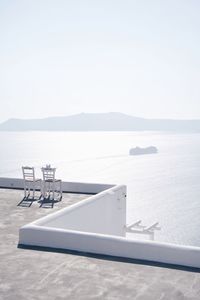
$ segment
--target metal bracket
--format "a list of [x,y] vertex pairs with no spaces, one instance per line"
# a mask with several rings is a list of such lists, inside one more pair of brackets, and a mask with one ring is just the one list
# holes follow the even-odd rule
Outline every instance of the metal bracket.
[[145,234],[149,235],[150,239],[153,240],[154,240],[154,236],[155,232],[153,231],[157,230],[161,230],[161,227],[157,226],[160,224],[157,222],[156,222],[149,226],[146,226],[142,225],[142,221],[140,220],[138,221],[136,221],[136,222],[129,225],[126,225],[125,228],[126,232],[131,233],[141,234]]

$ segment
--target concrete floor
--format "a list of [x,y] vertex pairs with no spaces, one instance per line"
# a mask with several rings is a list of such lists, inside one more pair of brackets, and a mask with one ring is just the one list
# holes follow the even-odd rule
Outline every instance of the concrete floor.
[[63,201],[55,204],[53,208],[39,208],[39,204],[35,202],[29,207],[16,206],[21,200],[23,196],[23,191],[15,190],[8,190],[0,189],[0,299],[4,300],[8,299],[11,300],[18,299],[22,300],[67,299],[72,300],[107,299],[114,300],[118,299],[157,300],[200,299],[200,273],[191,269],[180,269],[164,266],[157,265],[157,266],[141,264],[133,260],[117,259],[107,257],[75,253],[71,252],[66,253],[34,250],[18,248],[18,231],[21,226],[45,215],[88,197],[88,195],[64,194]]

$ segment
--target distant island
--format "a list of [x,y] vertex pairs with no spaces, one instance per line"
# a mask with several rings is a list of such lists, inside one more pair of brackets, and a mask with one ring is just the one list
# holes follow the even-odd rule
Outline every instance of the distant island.
[[130,155],[138,155],[151,154],[155,154],[159,151],[158,150],[155,146],[148,146],[150,147],[143,148],[139,147],[131,148],[129,152]]
[[116,112],[111,112],[109,113],[84,113],[62,117],[52,117],[41,119],[10,119],[0,124],[0,130],[3,131],[191,131],[200,132],[200,120],[182,120],[160,119],[148,119],[136,117]]

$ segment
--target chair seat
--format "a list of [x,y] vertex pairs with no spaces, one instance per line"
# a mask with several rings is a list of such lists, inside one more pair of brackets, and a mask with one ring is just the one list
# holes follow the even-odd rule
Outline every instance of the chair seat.
[[41,181],[41,179],[25,179],[26,182],[37,182]]
[[56,180],[51,179],[47,179],[43,181],[47,182],[51,182],[49,183],[57,182],[61,182],[61,179],[54,179]]

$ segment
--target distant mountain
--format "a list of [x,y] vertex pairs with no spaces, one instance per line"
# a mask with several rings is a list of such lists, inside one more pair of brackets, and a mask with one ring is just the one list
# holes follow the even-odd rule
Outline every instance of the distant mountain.
[[28,131],[32,130],[45,131],[141,131],[145,130],[158,131],[200,131],[200,120],[181,120],[159,119],[148,119],[140,118],[116,112],[112,112],[108,113],[84,113],[63,117],[52,117],[41,119],[10,119],[0,125],[0,131]]

